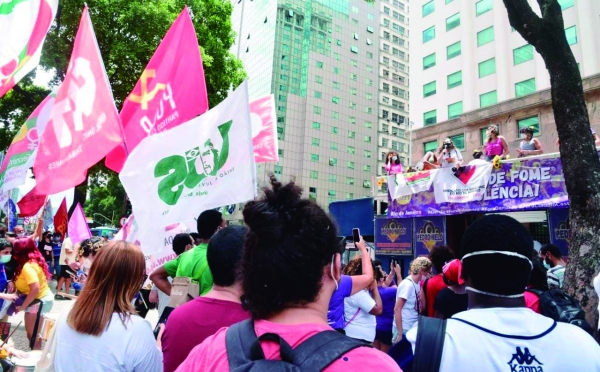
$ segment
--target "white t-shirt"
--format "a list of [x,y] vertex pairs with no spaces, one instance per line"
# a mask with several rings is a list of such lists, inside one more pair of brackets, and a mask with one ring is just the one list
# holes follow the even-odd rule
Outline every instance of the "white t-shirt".
[[[441,158],[441,167],[443,168],[454,167],[458,161],[462,161],[463,159],[461,154],[459,150],[455,148],[450,151],[446,153],[442,153],[440,156]],[[450,163],[446,160],[450,158],[454,158],[454,162]]]
[[[396,299],[401,298],[405,299],[406,301],[402,310],[402,322],[403,332],[406,332],[412,328],[418,320],[418,313],[415,308],[417,300],[421,290],[421,288],[419,284],[413,282],[411,278],[403,279],[397,289]],[[393,322],[393,327],[397,328],[395,316]]]
[[[76,260],[78,253],[69,237],[66,237],[63,242],[62,244],[61,253],[59,259],[59,264],[62,265],[67,265],[66,261],[67,257],[69,260],[69,264],[74,263]],[[67,249],[71,250],[71,253],[67,253]]]
[[368,313],[377,305],[375,301],[371,296],[367,289],[364,289],[351,296],[344,299],[344,311],[345,321],[348,322],[353,319],[344,329],[348,337],[365,340],[371,342],[373,342],[375,338],[376,328],[376,316]]
[[[547,372],[580,371],[600,371],[600,346],[583,330],[575,326],[564,323],[556,323],[556,327],[549,332],[546,332],[554,326],[554,321],[527,308],[490,308],[486,309],[474,309],[459,313],[448,319],[441,363],[440,372],[471,371],[539,371]],[[417,326],[407,334],[407,339],[415,346],[417,331]],[[455,319],[462,319],[485,329],[481,330]]]
[[139,316],[132,316],[125,327],[118,314],[114,313],[107,330],[99,336],[86,335],[75,331],[67,323],[67,315],[62,316],[57,325],[57,342],[54,367],[57,372],[70,372],[74,371],[97,372],[111,371],[130,372],[163,372],[163,359],[161,351],[157,348],[150,324]]

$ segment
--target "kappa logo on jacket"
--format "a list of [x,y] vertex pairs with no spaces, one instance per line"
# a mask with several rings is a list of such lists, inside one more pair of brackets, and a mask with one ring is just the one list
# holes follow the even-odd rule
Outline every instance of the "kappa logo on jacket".
[[516,353],[512,355],[512,359],[507,363],[510,367],[510,372],[543,372],[543,364],[533,355],[532,355],[526,346],[522,352],[521,347],[516,347]]

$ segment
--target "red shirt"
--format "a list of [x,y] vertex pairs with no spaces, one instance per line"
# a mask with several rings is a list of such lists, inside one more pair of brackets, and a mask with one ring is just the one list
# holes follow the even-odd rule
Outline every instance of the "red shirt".
[[[206,339],[203,343],[192,350],[187,358],[178,368],[176,372],[229,372],[229,367],[226,346],[226,329],[223,329]],[[371,347],[358,347],[348,352],[328,366],[324,371],[331,372],[373,371],[402,372],[396,362],[386,354]],[[255,325],[255,331],[258,336],[267,333],[275,333],[282,337],[293,349],[315,334],[332,328],[324,324],[280,324],[264,320],[256,320]],[[271,341],[265,340],[260,343],[266,359],[280,359],[279,344]]]
[[443,280],[443,274],[438,274],[433,277],[427,280],[427,285],[423,284],[423,289],[425,289],[426,300],[427,312],[427,316],[432,317],[435,315],[435,311],[434,306],[435,300],[439,292],[443,289],[447,287]]
[[162,344],[164,371],[169,372],[175,371],[179,365],[185,360],[191,350],[220,329],[249,318],[250,314],[243,309],[240,303],[203,297],[199,297],[173,310],[169,317],[161,340]]
[[537,294],[527,291],[524,292],[524,297],[526,305],[526,307],[534,311],[539,314],[541,314],[540,304],[539,297]]

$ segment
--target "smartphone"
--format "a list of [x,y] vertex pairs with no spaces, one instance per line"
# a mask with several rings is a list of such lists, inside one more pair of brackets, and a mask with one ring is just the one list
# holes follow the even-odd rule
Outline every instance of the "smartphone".
[[354,243],[358,243],[360,240],[360,230],[357,228],[355,228],[352,230],[353,238]]

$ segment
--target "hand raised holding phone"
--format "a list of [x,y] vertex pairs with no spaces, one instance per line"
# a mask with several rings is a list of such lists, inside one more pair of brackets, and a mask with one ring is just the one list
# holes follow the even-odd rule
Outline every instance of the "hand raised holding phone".
[[357,228],[355,228],[352,230],[353,234],[353,240],[356,247],[361,250],[366,250],[366,243],[360,234],[360,230]]

